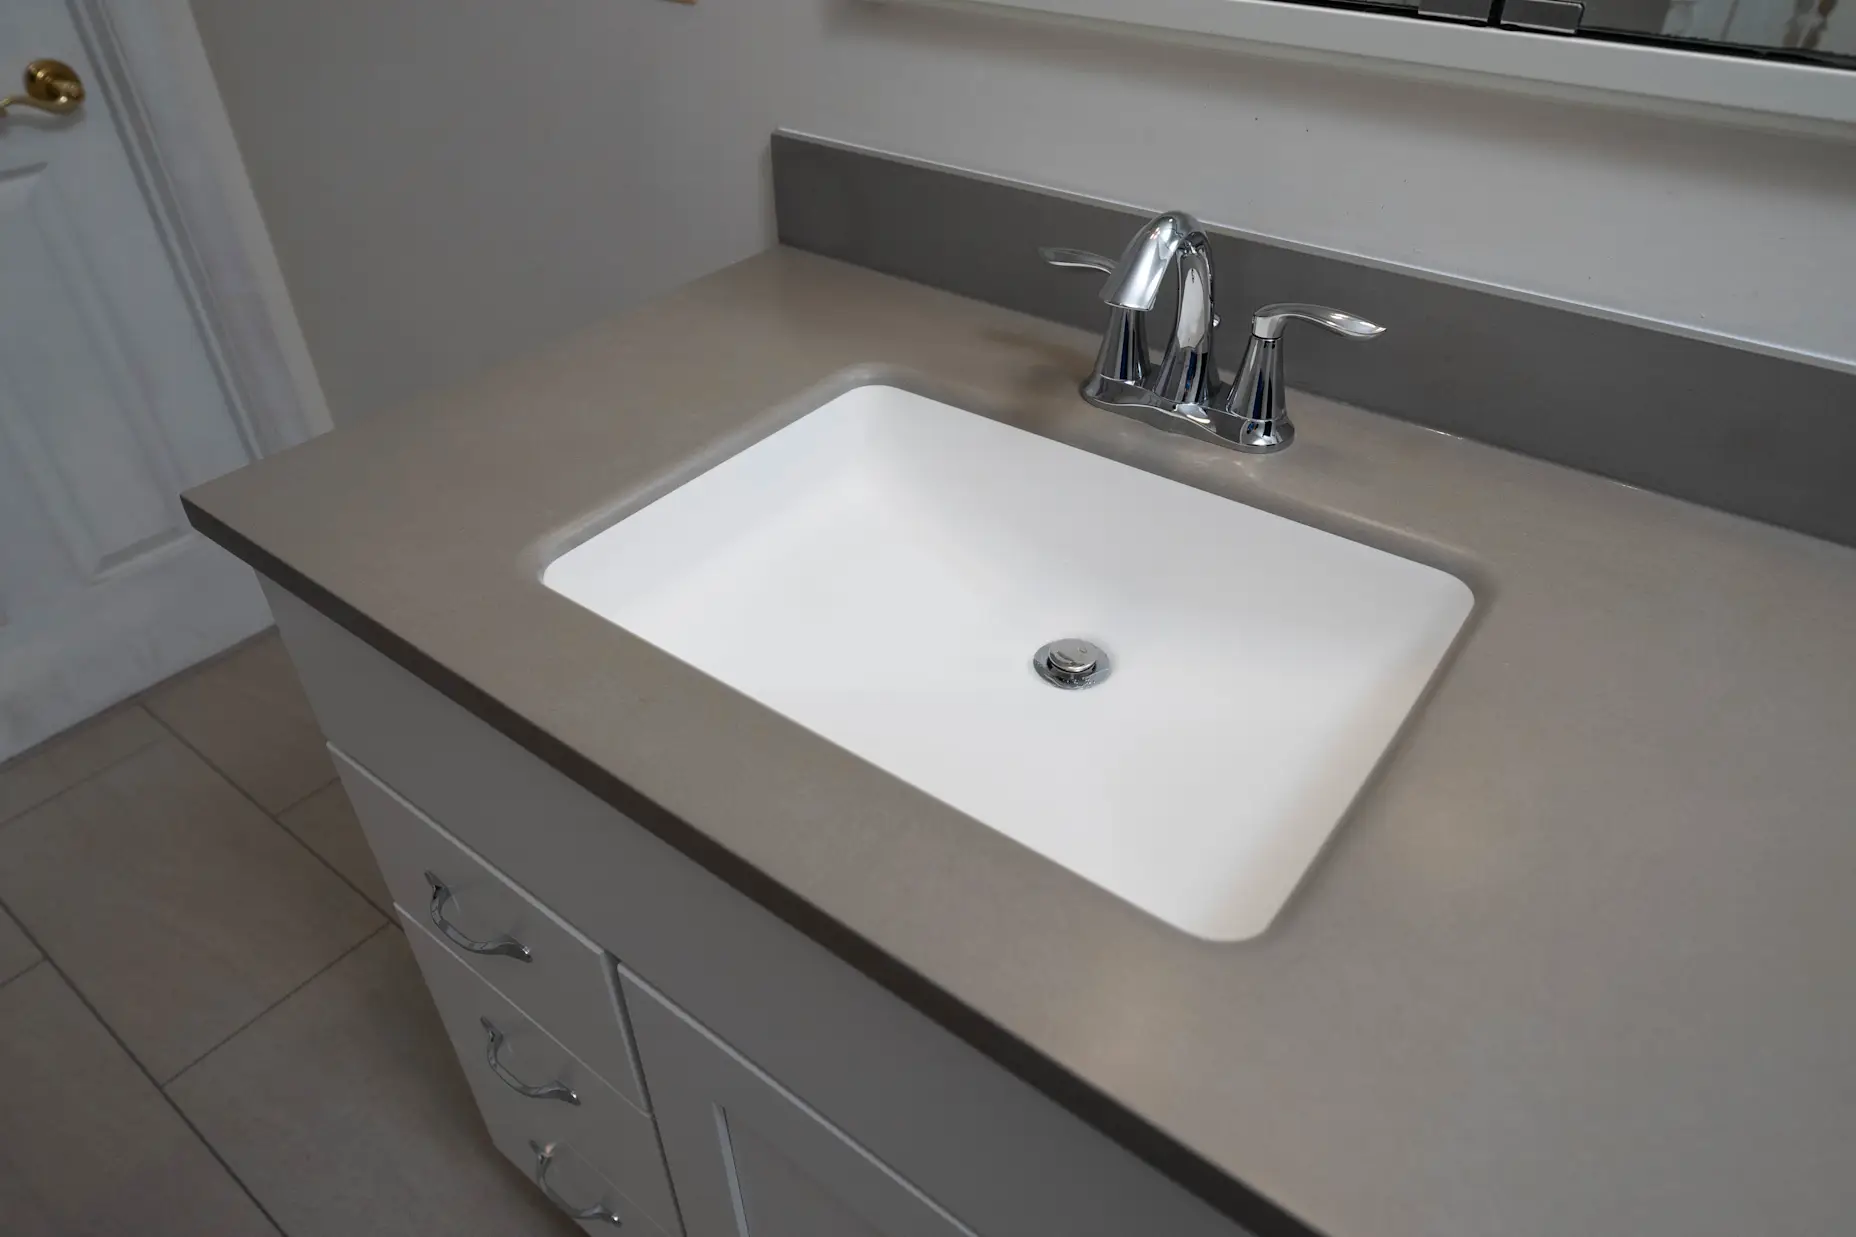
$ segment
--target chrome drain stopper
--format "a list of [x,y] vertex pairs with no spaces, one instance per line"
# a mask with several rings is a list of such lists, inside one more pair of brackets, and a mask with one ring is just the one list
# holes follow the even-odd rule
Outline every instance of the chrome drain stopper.
[[1078,689],[1095,685],[1108,677],[1110,665],[1106,651],[1085,640],[1070,638],[1051,642],[1041,647],[1032,658],[1033,668],[1040,677],[1056,686],[1067,689]]

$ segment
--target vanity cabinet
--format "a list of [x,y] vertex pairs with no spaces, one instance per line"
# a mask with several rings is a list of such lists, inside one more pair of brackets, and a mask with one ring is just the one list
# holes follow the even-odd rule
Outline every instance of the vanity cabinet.
[[[661,839],[295,597],[266,583],[272,607],[495,1143],[594,1232],[612,1232],[606,1211],[636,1232],[705,1237],[1244,1237],[1230,1220]],[[575,1091],[578,1105],[542,1094],[554,1083]]]

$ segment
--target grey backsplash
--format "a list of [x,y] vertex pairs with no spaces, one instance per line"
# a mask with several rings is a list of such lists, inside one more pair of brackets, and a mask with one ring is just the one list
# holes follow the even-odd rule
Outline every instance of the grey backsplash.
[[[1213,238],[1222,326],[1217,353],[1227,371],[1243,353],[1250,309],[1271,301],[1308,301],[1340,307],[1386,325],[1388,333],[1365,348],[1313,330],[1297,332],[1286,356],[1290,386],[1551,461],[1839,542],[1856,546],[1856,375],[1426,278],[1222,234]],[[778,232],[783,243],[1024,312],[1094,330],[1105,321],[1096,276],[1045,267],[1036,251],[1043,244],[1117,252],[1144,216],[1108,205],[787,134],[771,139]],[[1156,201],[1154,209],[1194,204]]]

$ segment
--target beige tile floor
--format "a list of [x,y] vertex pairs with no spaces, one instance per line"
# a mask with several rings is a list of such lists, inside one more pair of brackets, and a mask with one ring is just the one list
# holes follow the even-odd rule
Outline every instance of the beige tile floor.
[[576,1233],[488,1143],[446,1038],[388,909],[389,900],[276,634],[268,633],[0,766],[0,1046],[0,1231],[8,1237],[56,1237],[133,1232],[144,1237],[324,1237],[370,1234],[553,1235]]

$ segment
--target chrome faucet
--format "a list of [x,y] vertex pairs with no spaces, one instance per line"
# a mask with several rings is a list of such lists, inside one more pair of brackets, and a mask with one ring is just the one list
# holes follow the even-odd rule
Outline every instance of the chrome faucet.
[[[1244,452],[1269,453],[1290,445],[1295,431],[1285,409],[1280,339],[1289,319],[1307,320],[1349,338],[1371,339],[1385,328],[1339,310],[1304,304],[1271,304],[1255,312],[1247,351],[1232,384],[1222,385],[1213,357],[1213,328],[1217,326],[1209,237],[1200,224],[1185,212],[1167,211],[1153,217],[1136,233],[1117,261],[1081,250],[1046,248],[1039,252],[1053,266],[1101,271],[1109,276],[1099,295],[1112,309],[1093,373],[1083,382],[1081,393],[1089,403],[1171,429],[1180,429]],[[1177,276],[1178,301],[1173,330],[1157,370],[1147,346],[1145,314],[1153,308],[1168,270]]]

